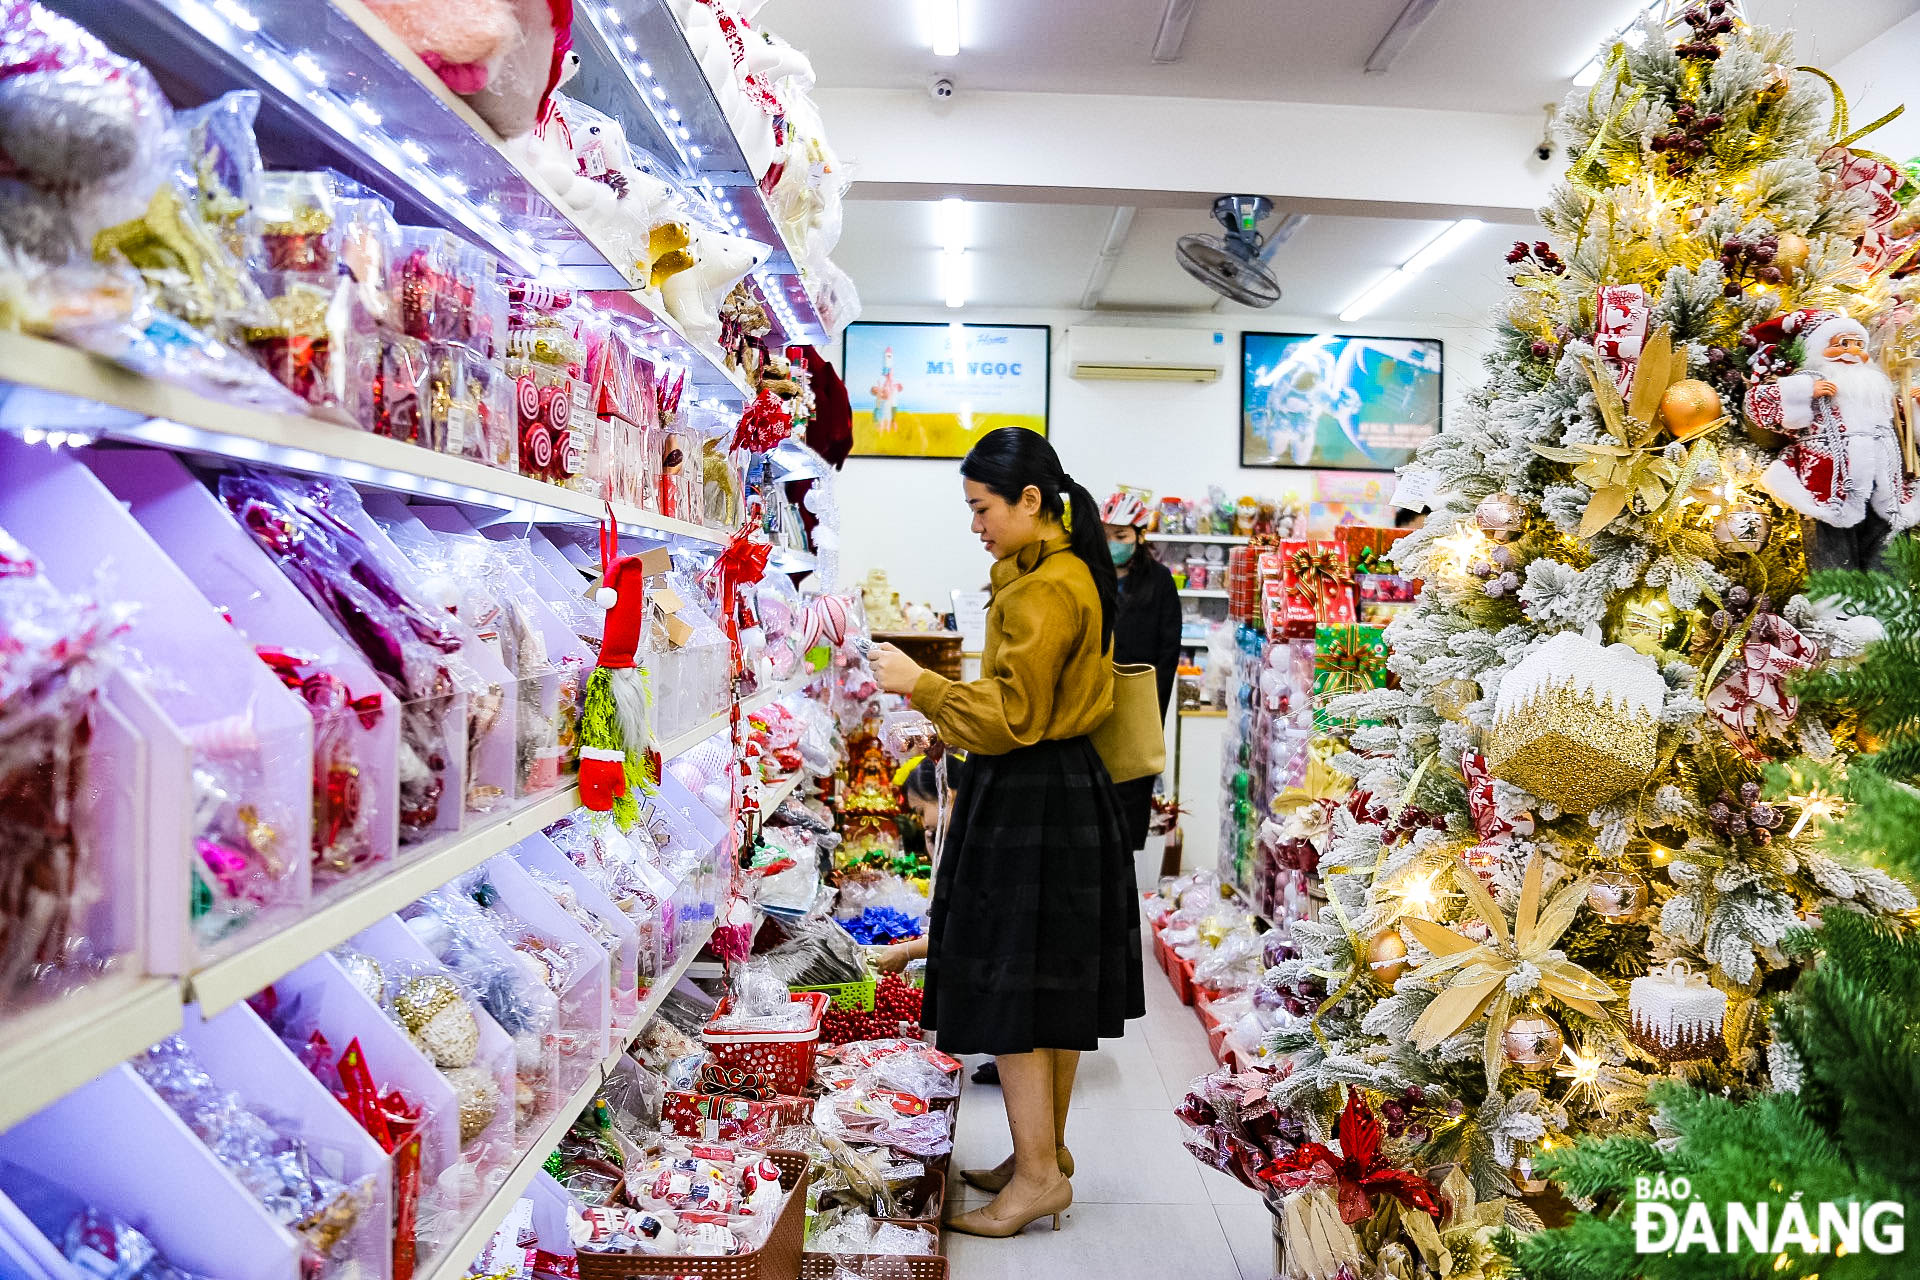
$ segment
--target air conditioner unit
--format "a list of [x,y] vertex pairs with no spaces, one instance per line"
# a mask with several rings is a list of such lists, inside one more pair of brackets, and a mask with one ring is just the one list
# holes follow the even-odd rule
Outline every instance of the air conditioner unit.
[[1231,355],[1225,332],[1203,329],[1070,325],[1065,339],[1071,376],[1081,379],[1188,382],[1203,383],[1219,380]]

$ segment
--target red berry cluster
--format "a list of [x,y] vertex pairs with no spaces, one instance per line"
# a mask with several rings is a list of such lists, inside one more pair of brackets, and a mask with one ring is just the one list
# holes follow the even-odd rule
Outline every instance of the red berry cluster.
[[1727,13],[1727,0],[1709,0],[1708,4],[1692,6],[1682,12],[1681,19],[1694,30],[1692,38],[1675,46],[1675,53],[1684,58],[1697,58],[1709,61],[1717,60],[1722,53],[1715,41],[1715,37],[1731,32],[1735,26],[1733,17]]
[[1388,1098],[1379,1109],[1390,1138],[1406,1137],[1415,1144],[1424,1144],[1432,1138],[1431,1129],[1412,1115],[1413,1109],[1425,1105],[1425,1091],[1418,1085],[1407,1086],[1399,1098]]
[[1649,145],[1654,152],[1667,155],[1668,176],[1680,176],[1689,170],[1695,161],[1708,152],[1710,135],[1723,125],[1724,117],[1718,112],[1700,113],[1691,103],[1680,103],[1674,110],[1675,129],[1652,137]]
[[890,1038],[904,1034],[918,1035],[923,992],[912,986],[897,974],[889,973],[881,976],[875,992],[875,1008],[869,1011],[830,1009],[822,1021],[821,1042],[828,1044],[840,1044],[854,1041]]
[[1765,284],[1778,284],[1785,275],[1775,262],[1778,251],[1778,237],[1774,235],[1746,236],[1736,234],[1727,237],[1721,244],[1719,260],[1727,280],[1722,292],[1729,298],[1738,298],[1744,292],[1739,280],[1744,276]]
[[1505,256],[1508,264],[1517,266],[1523,263],[1530,263],[1543,274],[1562,275],[1566,272],[1565,263],[1544,239],[1530,245],[1523,241],[1516,241]]

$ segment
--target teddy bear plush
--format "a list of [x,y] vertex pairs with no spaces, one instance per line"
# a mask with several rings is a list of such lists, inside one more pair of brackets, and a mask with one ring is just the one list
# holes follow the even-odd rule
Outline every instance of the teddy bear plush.
[[720,338],[719,304],[733,286],[767,259],[769,247],[748,238],[730,235],[703,226],[693,228],[693,267],[664,281],[662,292],[667,309],[691,340],[705,348],[717,348]]
[[368,7],[458,95],[470,97],[486,89],[504,53],[521,39],[520,25],[511,0],[463,0],[457,4],[433,3],[429,0],[368,0]]
[[503,51],[484,87],[467,98],[475,110],[504,139],[519,137],[534,130],[551,95],[571,72],[573,0],[510,0],[520,36]]

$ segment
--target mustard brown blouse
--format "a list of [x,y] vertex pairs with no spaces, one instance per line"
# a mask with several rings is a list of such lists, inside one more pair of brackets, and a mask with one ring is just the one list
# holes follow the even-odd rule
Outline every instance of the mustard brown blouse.
[[931,719],[948,744],[975,754],[998,755],[1048,739],[1067,739],[1089,733],[1106,719],[1112,709],[1113,681],[1110,647],[1101,645],[1101,604],[1090,573],[1062,534],[1032,544],[994,564],[980,679],[963,684],[925,670],[912,688],[911,705]]

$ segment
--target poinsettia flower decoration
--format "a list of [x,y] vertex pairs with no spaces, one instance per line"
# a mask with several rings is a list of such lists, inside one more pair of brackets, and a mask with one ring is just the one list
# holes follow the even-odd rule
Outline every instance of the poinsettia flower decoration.
[[1442,1211],[1434,1189],[1424,1177],[1410,1170],[1392,1167],[1381,1157],[1382,1139],[1380,1124],[1358,1089],[1352,1089],[1333,1132],[1340,1148],[1339,1154],[1318,1143],[1307,1142],[1260,1171],[1260,1179],[1287,1192],[1320,1183],[1335,1185],[1341,1220],[1350,1226],[1371,1216],[1376,1195],[1388,1194],[1406,1206],[1437,1217]]

